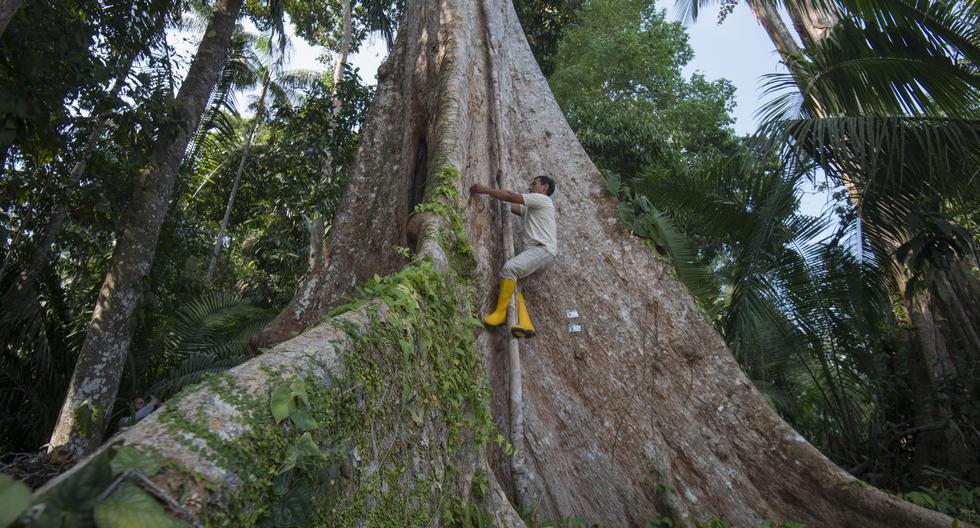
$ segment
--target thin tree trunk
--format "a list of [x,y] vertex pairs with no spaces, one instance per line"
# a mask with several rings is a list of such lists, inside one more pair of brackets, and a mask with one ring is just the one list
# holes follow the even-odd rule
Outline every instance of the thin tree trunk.
[[15,15],[17,11],[21,6],[25,0],[0,0],[0,37],[4,33],[9,23]]
[[204,284],[205,288],[210,286],[216,266],[217,260],[222,244],[236,196],[254,138],[264,113],[266,96],[270,81],[270,74],[271,70],[267,69],[260,94],[257,111],[249,131],[240,162],[235,175],[222,221],[213,248]]
[[140,283],[151,269],[157,242],[173,189],[178,167],[226,58],[235,24],[241,9],[241,0],[219,0],[214,6],[212,16],[190,69],[175,100],[171,141],[161,141],[151,152],[150,161],[140,172],[138,189],[127,212],[115,247],[109,272],[103,285],[50,443],[51,449],[64,446],[75,455],[84,455],[94,450],[101,442],[107,418],[111,413],[130,342],[130,318],[139,300]]
[[338,115],[341,109],[341,101],[339,95],[339,85],[343,78],[343,73],[347,62],[352,39],[351,0],[342,0],[342,39],[337,61],[333,75],[333,84],[332,88],[333,98],[333,116]]
[[[337,60],[333,74],[331,91],[332,95],[332,112],[328,129],[336,122],[336,117],[342,109],[342,103],[339,92],[339,88],[348,59],[352,36],[351,0],[342,0],[342,38]],[[323,166],[321,180],[326,181],[334,177],[335,169],[331,153],[327,149],[326,158]]]

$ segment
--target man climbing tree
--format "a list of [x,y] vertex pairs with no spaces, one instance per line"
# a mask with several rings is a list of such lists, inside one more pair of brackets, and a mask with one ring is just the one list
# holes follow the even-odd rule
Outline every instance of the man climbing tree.
[[[482,184],[474,184],[470,189],[471,195],[486,194],[498,200],[510,203],[511,212],[524,218],[523,251],[505,263],[500,273],[500,290],[495,311],[481,319],[486,325],[496,327],[506,322],[508,308],[519,280],[527,277],[547,267],[553,263],[557,254],[557,237],[554,205],[550,197],[555,189],[555,183],[552,178],[542,175],[534,178],[530,184],[526,195],[503,189],[495,189]],[[530,338],[535,336],[535,331],[528,312],[523,292],[517,292],[518,322],[510,331],[515,338]],[[501,176],[498,170],[498,181]]]
[[[111,486],[112,472],[141,455],[168,463],[140,464],[194,522],[229,525],[398,526],[487,525],[524,528],[512,496],[522,491],[536,519],[582,519],[605,526],[802,524],[815,527],[892,528],[898,526],[948,528],[954,520],[874,489],[829,461],[783,421],[742,372],[729,349],[667,265],[616,220],[617,203],[565,120],[532,56],[510,0],[420,0],[404,10],[397,43],[378,73],[378,87],[347,187],[319,259],[290,304],[260,337],[267,352],[185,393],[117,437],[112,445],[47,485],[36,500],[51,512],[80,507],[63,499],[77,482],[88,491]],[[502,189],[516,184],[512,174],[563,173],[563,248],[577,258],[555,260],[550,271],[534,282],[550,292],[536,309],[554,321],[576,306],[587,331],[571,333],[552,326],[538,328],[543,339],[529,341],[519,377],[505,369],[497,336],[474,329],[472,291],[491,287],[503,247],[498,208],[464,204],[464,190],[503,167]],[[521,485],[508,463],[511,414],[522,412],[527,470]],[[522,401],[506,399],[520,379]],[[414,199],[420,183],[425,187],[421,203]]]

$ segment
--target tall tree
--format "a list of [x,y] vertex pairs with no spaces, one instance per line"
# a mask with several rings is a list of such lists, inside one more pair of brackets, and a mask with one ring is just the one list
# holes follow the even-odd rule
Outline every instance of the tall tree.
[[[504,187],[516,188],[542,172],[556,175],[561,254],[551,270],[527,284],[524,292],[540,334],[522,345],[526,450],[532,485],[527,491],[540,518],[578,517],[606,525],[640,525],[669,517],[684,527],[714,515],[751,526],[767,520],[842,527],[949,526],[952,520],[867,487],[827,460],[780,419],[740,371],[733,357],[685,290],[642,241],[629,235],[615,220],[616,203],[563,118],[529,50],[511,3],[427,0],[406,11],[394,51],[379,73],[379,84],[354,171],[323,252],[324,263],[303,287],[315,286],[287,311],[299,335],[189,394],[121,436],[122,443],[166,456],[189,472],[165,467],[159,477],[194,515],[232,494],[247,498],[250,506],[227,511],[241,522],[283,513],[294,498],[311,509],[312,524],[398,523],[417,526],[452,524],[455,503],[472,523],[474,505],[497,526],[523,526],[506,496],[512,480],[502,452],[486,453],[486,411],[492,411],[502,434],[509,437],[508,381],[502,352],[511,336],[476,328],[469,287],[479,288],[478,305],[489,304],[502,258],[500,220],[507,210],[463,193],[475,182],[490,182],[501,167]],[[367,299],[329,315],[360,284]],[[214,483],[207,495],[188,493],[192,475]],[[51,503],[83,466],[52,485]],[[418,261],[408,267],[404,246],[415,246]],[[481,379],[488,379],[491,402],[480,396]],[[277,473],[303,482],[271,479]],[[567,324],[572,309],[579,327]]]
[[109,272],[101,289],[61,412],[50,442],[52,449],[64,445],[75,455],[86,455],[101,443],[107,417],[111,413],[130,342],[130,317],[139,299],[140,282],[149,273],[161,227],[169,206],[178,168],[227,56],[232,34],[242,6],[241,0],[219,0],[213,7],[212,15],[191,67],[174,101],[173,111],[166,133],[151,152],[150,161],[140,172],[137,191],[128,210],[116,243]]

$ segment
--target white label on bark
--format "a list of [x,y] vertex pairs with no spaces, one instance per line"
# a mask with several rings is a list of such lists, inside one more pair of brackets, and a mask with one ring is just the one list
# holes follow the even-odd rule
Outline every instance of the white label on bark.
[[571,323],[567,326],[570,333],[582,332],[582,325],[578,323]]
[[577,310],[575,309],[566,309],[566,317],[569,319],[578,318],[579,314]]

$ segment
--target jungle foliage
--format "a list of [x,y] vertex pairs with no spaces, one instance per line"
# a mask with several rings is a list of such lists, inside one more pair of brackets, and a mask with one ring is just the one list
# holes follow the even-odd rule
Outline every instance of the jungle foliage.
[[[197,4],[174,2],[27,2],[0,40],[0,67],[3,168],[0,229],[3,234],[3,326],[0,355],[0,451],[34,452],[48,440],[109,261],[116,233],[151,144],[163,140],[167,111],[188,60],[186,49],[174,43],[197,32]],[[301,90],[296,77],[287,76],[270,93],[231,214],[214,283],[204,287],[208,259],[257,106],[238,104],[269,64],[261,59],[277,42],[273,32],[261,38],[240,28],[179,174],[174,199],[163,227],[156,257],[131,325],[134,338],[111,423],[132,411],[136,398],[165,397],[207,373],[225,369],[249,357],[247,338],[288,301],[307,266],[309,248],[308,219],[321,217],[327,225],[357,145],[357,134],[373,92],[350,67],[338,87],[331,86],[329,76],[307,73]],[[14,299],[10,294],[58,207],[63,206],[66,219],[27,299]],[[71,170],[81,159],[88,162],[77,183],[70,181]],[[343,102],[340,114],[333,117],[332,100],[335,90]],[[247,15],[261,24],[270,11],[257,9]],[[337,169],[325,177],[324,163],[331,159]],[[114,98],[110,87],[121,85]]]

